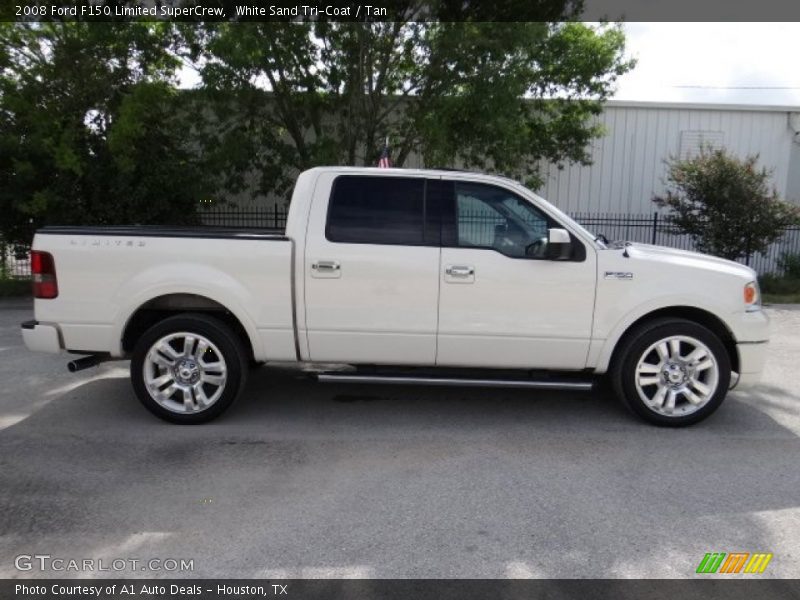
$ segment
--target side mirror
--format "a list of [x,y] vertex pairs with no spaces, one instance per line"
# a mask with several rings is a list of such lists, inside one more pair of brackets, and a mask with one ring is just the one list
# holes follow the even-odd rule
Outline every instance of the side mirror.
[[570,258],[572,253],[572,248],[570,235],[567,230],[560,228],[549,228],[548,233],[547,258],[551,260],[566,260]]

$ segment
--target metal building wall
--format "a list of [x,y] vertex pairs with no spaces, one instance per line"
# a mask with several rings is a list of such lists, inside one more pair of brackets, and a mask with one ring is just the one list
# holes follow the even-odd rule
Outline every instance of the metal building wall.
[[[737,155],[760,154],[760,164],[774,170],[773,181],[782,196],[797,194],[797,185],[786,185],[798,176],[794,172],[800,165],[791,164],[794,132],[790,127],[789,115],[800,108],[646,103],[610,101],[599,119],[607,129],[607,135],[595,141],[592,150],[593,164],[589,166],[567,165],[562,171],[553,166],[549,167],[547,181],[540,194],[567,212],[618,213],[638,214],[652,212],[656,208],[650,199],[664,190],[665,160],[681,151],[682,131],[685,144],[704,138],[714,141],[721,139],[724,146]],[[800,203],[800,197],[790,197],[792,201]]]

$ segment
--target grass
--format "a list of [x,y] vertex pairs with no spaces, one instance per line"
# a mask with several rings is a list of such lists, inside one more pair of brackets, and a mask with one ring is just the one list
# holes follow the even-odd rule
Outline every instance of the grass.
[[763,296],[763,302],[766,304],[787,304],[800,303],[800,278],[792,276],[786,276],[782,277],[772,274],[768,274],[761,277],[759,282]]
[[31,296],[31,281],[26,279],[0,278],[0,297],[6,297]]
[[763,296],[763,302],[765,305],[772,304],[800,304],[800,293],[792,294],[768,294],[766,292]]

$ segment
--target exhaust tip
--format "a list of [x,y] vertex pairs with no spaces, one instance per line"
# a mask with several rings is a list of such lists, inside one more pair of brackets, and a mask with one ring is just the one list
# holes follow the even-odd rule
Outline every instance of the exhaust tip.
[[67,367],[69,372],[73,373],[97,365],[101,362],[101,358],[96,355],[90,355],[68,362]]

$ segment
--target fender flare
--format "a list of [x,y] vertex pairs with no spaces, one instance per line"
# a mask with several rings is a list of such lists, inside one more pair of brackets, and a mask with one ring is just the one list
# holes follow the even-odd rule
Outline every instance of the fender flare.
[[732,329],[729,323],[721,316],[726,311],[719,306],[714,306],[708,303],[693,301],[687,302],[685,297],[662,297],[650,300],[639,305],[627,312],[613,327],[606,338],[593,340],[586,365],[597,373],[605,373],[609,368],[611,359],[620,341],[636,322],[656,312],[672,310],[698,310],[708,314],[722,324],[733,337]]
[[[119,308],[114,319],[113,339],[117,341],[116,351],[112,354],[119,357],[124,355],[122,344],[123,336],[134,314],[148,302],[161,297],[178,294],[187,294],[199,296],[215,302],[230,312],[241,324],[249,339],[256,360],[262,359],[265,355],[263,345],[256,326],[245,310],[243,304],[252,295],[231,276],[221,271],[202,265],[192,264],[176,279],[175,274],[175,263],[153,268],[143,272],[128,282],[115,294],[113,301]],[[257,302],[255,298],[250,298],[250,302]]]

